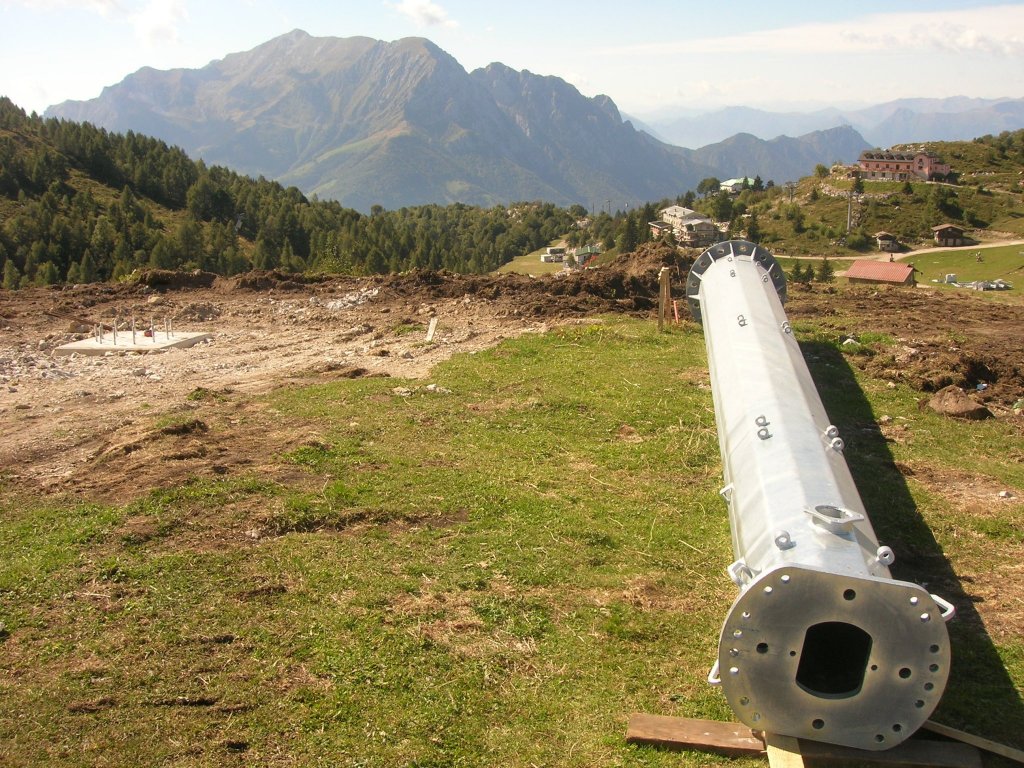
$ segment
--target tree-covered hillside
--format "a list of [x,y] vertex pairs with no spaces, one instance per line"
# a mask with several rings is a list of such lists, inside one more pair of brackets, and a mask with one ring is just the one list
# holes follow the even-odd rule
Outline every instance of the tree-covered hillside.
[[[968,142],[933,142],[894,148],[909,152],[921,148],[934,153],[951,165],[956,183],[869,180],[852,177],[844,166],[820,167],[817,174],[803,179],[791,189],[776,189],[772,195],[741,194],[737,202],[743,205],[744,221],[733,222],[736,228],[746,231],[752,218],[759,241],[771,248],[793,254],[850,255],[876,248],[874,234],[883,230],[895,235],[904,250],[931,245],[933,227],[948,222],[965,228],[969,236],[982,241],[1008,235],[1024,238],[1024,130],[977,138]],[[847,233],[848,213],[852,226]]]
[[141,267],[203,269],[229,275],[248,270],[278,268],[363,274],[424,268],[469,272],[488,272],[520,254],[540,247],[569,230],[584,210],[565,210],[548,203],[520,203],[487,209],[462,205],[426,206],[389,211],[376,208],[369,217],[335,203],[308,199],[296,189],[193,161],[182,150],[136,133],[114,134],[91,125],[29,116],[5,97],[0,97],[0,263],[5,287],[116,279]]
[[[377,205],[368,216],[335,203],[308,199],[296,189],[191,160],[182,150],[136,133],[114,134],[88,124],[30,116],[0,96],[0,268],[4,288],[117,279],[143,267],[199,269],[230,275],[255,268],[366,274],[421,268],[484,273],[564,236],[570,245],[600,244],[609,253],[627,253],[652,237],[648,226],[661,208],[674,203],[697,209],[721,224],[722,238],[745,237],[787,254],[847,256],[875,248],[873,234],[881,229],[895,234],[905,248],[928,244],[933,226],[946,222],[960,224],[982,239],[988,231],[1024,235],[1024,131],[979,138],[971,142],[943,142],[924,145],[952,164],[960,184],[856,181],[838,166],[782,188],[758,177],[738,195],[718,190],[718,179],[706,178],[692,191],[624,211],[592,213],[584,230],[575,225],[588,214],[581,206],[564,209],[543,201],[482,208],[460,204],[417,206],[387,212]],[[853,228],[846,232],[849,193],[854,186]]]

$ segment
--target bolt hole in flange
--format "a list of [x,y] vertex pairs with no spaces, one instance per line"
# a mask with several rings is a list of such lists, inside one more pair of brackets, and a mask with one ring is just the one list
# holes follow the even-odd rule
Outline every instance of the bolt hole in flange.
[[764,642],[757,643],[756,649],[757,653],[762,654],[766,654],[769,648],[768,644]]
[[812,727],[816,730],[820,730],[824,728],[825,724],[823,719],[818,718],[812,721]]
[[911,677],[912,672],[910,668],[904,667],[899,670],[898,674],[901,679],[907,679]]

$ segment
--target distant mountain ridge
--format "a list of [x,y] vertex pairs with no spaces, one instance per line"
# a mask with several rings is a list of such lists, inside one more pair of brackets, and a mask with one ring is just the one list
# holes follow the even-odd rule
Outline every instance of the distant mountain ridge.
[[807,112],[776,112],[738,106],[700,113],[689,110],[683,115],[644,118],[645,122],[662,140],[686,147],[699,147],[728,138],[739,132],[745,132],[765,140],[784,135],[800,135],[841,126],[851,126],[875,147],[888,147],[896,144],[913,142],[971,140],[976,137],[1024,128],[1024,98],[981,99],[959,96],[942,99],[909,98],[855,110],[831,108]]
[[411,37],[388,43],[367,38],[317,38],[297,29],[246,52],[231,54],[200,69],[160,71],[145,67],[90,101],[68,102],[49,108],[47,116],[90,122],[121,133],[130,130],[161,138],[212,164],[220,164],[251,175],[263,175],[366,212],[375,203],[391,208],[427,203],[461,202],[486,206],[517,200],[543,199],[560,204],[581,203],[592,208],[675,197],[709,176],[759,175],[779,182],[808,174],[818,162],[852,161],[867,144],[850,128],[771,143],[750,137],[695,151],[667,145],[623,120],[614,102],[606,96],[587,98],[558,77],[544,77],[496,63],[470,73],[430,40]]

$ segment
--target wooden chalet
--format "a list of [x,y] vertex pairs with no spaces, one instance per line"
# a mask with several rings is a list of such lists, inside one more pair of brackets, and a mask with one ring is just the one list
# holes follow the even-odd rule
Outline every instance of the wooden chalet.
[[965,236],[965,229],[952,224],[946,223],[931,228],[932,229],[935,244],[942,247],[956,247],[970,244]]
[[899,244],[895,235],[884,231],[874,233],[877,244],[878,250],[891,253],[899,250]]

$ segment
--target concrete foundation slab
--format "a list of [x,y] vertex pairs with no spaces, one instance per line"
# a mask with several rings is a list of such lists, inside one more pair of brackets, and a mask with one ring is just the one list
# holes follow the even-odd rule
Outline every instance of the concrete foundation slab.
[[95,356],[110,354],[158,352],[174,348],[186,348],[211,338],[213,334],[202,332],[180,332],[166,333],[157,330],[152,337],[145,336],[143,332],[120,331],[115,335],[107,330],[103,335],[65,344],[53,350],[55,356],[69,356],[73,354]]

